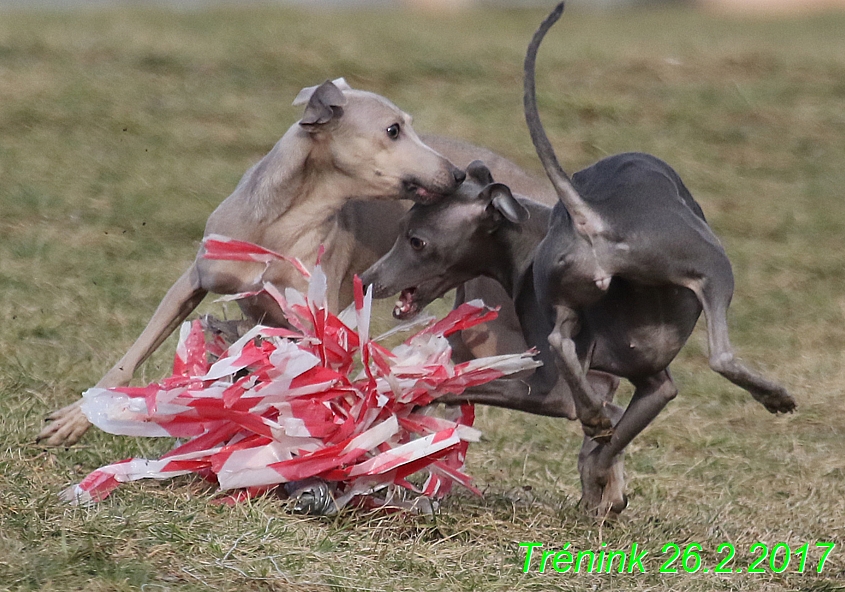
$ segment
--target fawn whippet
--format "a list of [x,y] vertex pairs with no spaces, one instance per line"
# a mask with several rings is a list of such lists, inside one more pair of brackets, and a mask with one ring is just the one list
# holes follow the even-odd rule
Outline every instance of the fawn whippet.
[[[398,233],[400,220],[407,208],[400,198],[428,201],[455,190],[465,175],[449,161],[464,167],[474,158],[483,158],[508,184],[553,203],[556,198],[551,185],[528,174],[513,163],[488,150],[456,140],[427,135],[422,143],[411,127],[410,117],[381,96],[352,89],[341,79],[320,86],[303,89],[293,104],[307,104],[302,119],[290,128],[268,155],[246,173],[235,190],[209,217],[205,234],[218,234],[259,244],[313,264],[320,244],[326,248],[321,262],[328,276],[330,308],[335,311],[352,301],[351,276],[367,268],[389,249]],[[96,385],[109,387],[127,384],[137,369],[210,292],[227,294],[253,290],[260,266],[239,262],[203,260],[201,248],[194,262],[167,293],[143,332],[117,364]],[[470,298],[483,294],[487,300],[502,304],[506,313],[488,328],[478,327],[466,333],[470,355],[521,351],[526,347],[507,296],[497,284],[481,279],[465,287]],[[49,422],[37,438],[51,445],[74,444],[90,426],[76,402],[49,415]],[[239,303],[250,321],[277,324],[284,321],[275,303],[259,296]],[[272,265],[261,277],[281,288],[291,285],[302,287],[300,276],[284,265]]]
[[[205,232],[255,243],[313,264],[320,244],[326,247],[323,263],[329,282],[329,305],[335,310],[344,302],[351,301],[351,270],[355,250],[337,236],[342,230],[336,219],[344,205],[354,198],[434,200],[453,192],[463,181],[465,173],[421,141],[412,128],[410,116],[379,95],[350,88],[342,79],[301,90],[293,104],[306,104],[302,118],[288,130],[267,155],[247,171],[232,194],[209,216]],[[106,388],[128,384],[135,371],[209,293],[232,294],[255,289],[258,276],[280,287],[304,287],[302,278],[289,265],[272,265],[262,274],[260,264],[203,259],[202,247],[193,263],[168,291],[143,332],[117,364],[96,384]],[[51,421],[38,436],[53,445],[74,443],[89,426],[77,402],[48,416]],[[258,296],[239,303],[250,320],[276,324],[285,322],[280,310],[265,297]]]

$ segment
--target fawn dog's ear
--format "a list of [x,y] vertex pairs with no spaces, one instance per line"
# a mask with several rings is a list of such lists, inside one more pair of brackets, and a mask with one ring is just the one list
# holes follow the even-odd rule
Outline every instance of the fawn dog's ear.
[[[333,81],[327,81],[318,86],[305,88],[298,95],[293,104],[295,105],[307,103],[304,113],[299,123],[304,128],[310,131],[315,131],[318,127],[342,116],[343,111],[342,107],[348,102],[341,89]],[[344,88],[350,88],[343,79],[338,79]]]
[[[320,85],[315,85],[317,86],[306,87],[302,89],[292,103],[295,106],[307,104],[312,95]],[[353,90],[351,86],[346,81],[344,77],[334,79],[331,83],[341,91]]]

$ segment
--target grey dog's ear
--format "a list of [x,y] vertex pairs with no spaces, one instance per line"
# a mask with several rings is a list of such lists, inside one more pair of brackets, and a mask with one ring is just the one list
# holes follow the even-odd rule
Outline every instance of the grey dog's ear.
[[493,183],[485,188],[481,194],[486,194],[490,201],[487,207],[488,212],[495,212],[511,222],[516,223],[522,223],[529,219],[529,211],[515,199],[510,190],[506,185],[499,183]]
[[480,160],[473,160],[467,167],[466,172],[469,177],[483,186],[489,185],[494,183],[492,175],[488,167]]
[[307,95],[307,105],[299,124],[307,129],[327,123],[342,113],[342,108],[348,101],[341,90],[331,81],[327,81],[320,85],[303,89],[293,104],[301,104]]

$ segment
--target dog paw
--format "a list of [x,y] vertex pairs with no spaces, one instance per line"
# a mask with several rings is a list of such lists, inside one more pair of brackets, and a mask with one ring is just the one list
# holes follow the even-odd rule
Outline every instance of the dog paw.
[[75,444],[90,427],[90,423],[80,409],[82,398],[74,403],[51,413],[46,419],[49,422],[36,437],[36,442],[45,443],[50,446],[69,446]]
[[623,492],[619,497],[614,499],[602,493],[599,497],[597,502],[591,499],[587,499],[586,495],[582,495],[579,505],[585,513],[591,517],[601,521],[618,519],[622,512],[627,508],[628,502],[627,495]]
[[617,518],[628,505],[628,499],[625,493],[624,467],[623,454],[617,455],[611,465],[605,469],[598,465],[598,454],[602,447],[594,444],[585,442],[584,448],[591,451],[579,457],[579,470],[581,475],[582,493],[580,504],[583,510],[590,515],[599,519]]
[[753,397],[762,404],[770,412],[774,414],[783,413],[791,413],[796,410],[797,404],[794,398],[787,392],[785,388],[777,386],[777,388],[769,391],[762,391],[752,392]]
[[615,422],[601,409],[595,416],[580,418],[584,434],[590,438],[599,442],[604,443],[609,442],[614,432],[614,426]]

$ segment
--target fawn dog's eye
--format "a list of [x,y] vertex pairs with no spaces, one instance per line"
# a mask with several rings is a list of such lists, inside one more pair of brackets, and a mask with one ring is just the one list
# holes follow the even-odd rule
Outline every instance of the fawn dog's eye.
[[412,249],[419,251],[426,247],[426,241],[420,238],[411,236],[409,240],[409,243]]
[[387,134],[390,139],[395,140],[399,137],[401,131],[401,127],[398,123],[394,123],[385,130]]

